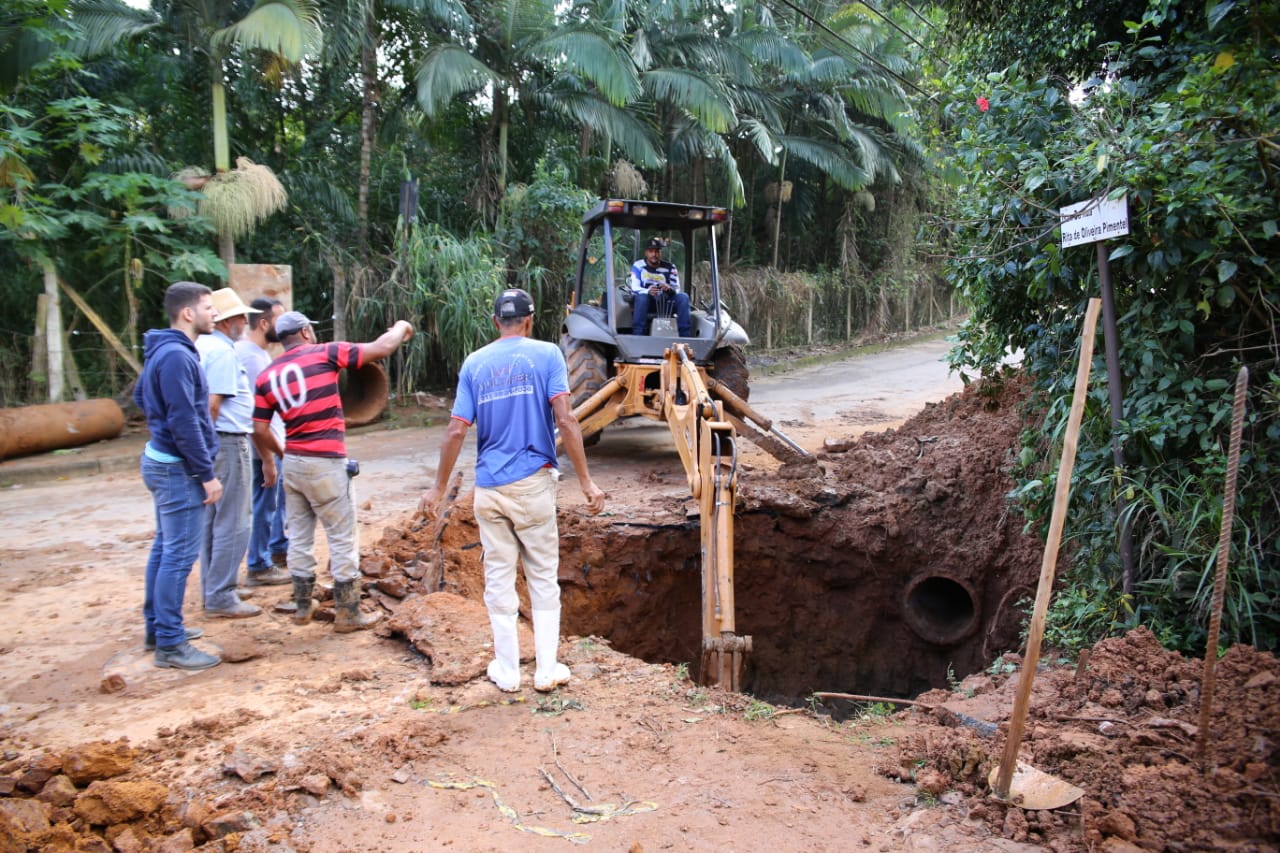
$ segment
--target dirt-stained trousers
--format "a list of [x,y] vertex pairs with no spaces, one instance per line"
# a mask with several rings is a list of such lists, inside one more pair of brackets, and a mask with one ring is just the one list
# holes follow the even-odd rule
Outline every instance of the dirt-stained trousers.
[[526,478],[500,487],[475,487],[474,508],[484,553],[485,603],[490,613],[508,615],[517,614],[516,572],[517,558],[523,561],[532,611],[554,610],[560,606],[560,591],[558,581],[559,545],[556,506],[556,480],[553,468],[543,468]]

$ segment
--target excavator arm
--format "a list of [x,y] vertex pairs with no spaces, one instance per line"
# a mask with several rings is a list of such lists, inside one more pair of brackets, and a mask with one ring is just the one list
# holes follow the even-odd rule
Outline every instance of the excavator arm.
[[751,637],[736,635],[734,594],[733,523],[738,467],[737,436],[734,425],[725,418],[721,402],[713,399],[686,346],[677,344],[665,351],[661,374],[659,402],[685,469],[691,494],[699,505],[701,538],[702,656],[700,671],[703,683],[714,684],[738,692],[744,658],[751,650]]
[[585,435],[595,433],[619,418],[641,416],[667,423],[687,475],[688,486],[700,512],[702,587],[702,655],[700,671],[702,682],[739,691],[743,661],[751,649],[751,637],[735,634],[733,517],[737,486],[739,437],[744,436],[786,464],[812,463],[812,457],[743,399],[698,367],[687,344],[675,343],[665,350],[661,362],[632,363],[615,361],[616,374],[573,410]]

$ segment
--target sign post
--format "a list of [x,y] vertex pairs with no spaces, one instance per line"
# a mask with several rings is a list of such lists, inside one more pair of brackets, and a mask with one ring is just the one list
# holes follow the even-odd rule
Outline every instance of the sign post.
[[[1114,298],[1109,269],[1107,238],[1129,235],[1127,196],[1112,200],[1100,197],[1060,208],[1062,248],[1096,242],[1102,306],[1105,353],[1111,414],[1113,463],[1118,477],[1124,470],[1123,449],[1119,434],[1120,423],[1123,417],[1123,390],[1118,358],[1118,336]],[[1120,548],[1123,569],[1122,590],[1127,595],[1132,595],[1134,580],[1131,527],[1125,515],[1126,501],[1123,490],[1119,490],[1117,502],[1117,514],[1121,521]]]

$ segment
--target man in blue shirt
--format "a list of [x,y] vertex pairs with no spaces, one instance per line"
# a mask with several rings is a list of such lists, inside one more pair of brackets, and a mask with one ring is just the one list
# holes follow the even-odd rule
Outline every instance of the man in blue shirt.
[[505,289],[495,302],[494,319],[500,338],[468,356],[461,369],[450,424],[441,450],[435,483],[422,497],[420,509],[433,517],[471,424],[477,427],[477,454],[474,510],[484,551],[485,599],[494,636],[494,658],[486,673],[500,690],[511,693],[519,689],[518,601],[515,583],[517,558],[523,558],[535,638],[535,690],[546,692],[570,680],[570,670],[557,660],[560,618],[560,592],[557,578],[559,547],[556,509],[557,427],[592,515],[603,510],[605,495],[590,478],[580,428],[571,411],[566,362],[557,345],[532,339],[534,302],[524,289]]
[[213,332],[196,340],[196,345],[208,383],[210,413],[214,420],[219,446],[213,470],[223,484],[224,492],[221,501],[206,508],[200,555],[205,616],[227,618],[244,618],[260,615],[261,608],[241,600],[236,590],[239,567],[246,553],[251,531],[252,472],[249,446],[253,429],[254,392],[245,367],[237,355],[234,344],[243,335],[248,315],[260,313],[243,303],[236,291],[228,287],[214,292],[211,297],[218,312]]
[[224,490],[212,467],[218,444],[208,407],[208,389],[195,346],[195,338],[213,330],[216,313],[209,288],[193,282],[175,282],[165,291],[164,306],[171,327],[149,331],[144,338],[144,370],[134,389],[134,399],[146,417],[150,436],[140,461],[141,475],[155,502],[156,530],[145,573],[144,615],[146,635],[144,648],[155,649],[154,665],[195,671],[218,665],[222,659],[193,647],[189,641],[203,635],[203,630],[184,628],[182,610],[187,578],[199,551],[205,505],[216,505]]
[[674,310],[677,322],[677,329],[680,337],[692,337],[692,329],[689,295],[681,291],[678,271],[673,264],[662,259],[663,240],[653,237],[646,244],[643,257],[635,261],[631,268],[630,285],[633,296],[632,309],[632,335],[643,335],[647,333],[648,315],[651,307],[666,317]]

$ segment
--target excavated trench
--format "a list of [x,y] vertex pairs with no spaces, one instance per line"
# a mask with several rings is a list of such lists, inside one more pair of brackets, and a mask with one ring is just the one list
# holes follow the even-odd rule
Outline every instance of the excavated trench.
[[[774,702],[801,702],[814,690],[908,697],[987,666],[994,656],[1017,645],[1021,617],[1014,603],[1034,593],[1042,545],[1021,533],[1021,518],[1008,507],[1009,461],[1019,433],[1016,387],[994,394],[968,390],[926,410],[899,429],[861,437],[847,452],[821,454],[819,472],[796,478],[753,472],[741,479],[735,535],[736,633],[753,636],[753,649],[744,672],[743,691]],[[690,500],[672,500],[596,518],[561,513],[561,577],[564,634],[605,636],[615,648],[648,661],[688,662],[695,673],[700,657],[700,579],[698,519],[687,517]],[[477,532],[467,502],[459,501],[442,542],[450,588],[478,600],[482,586]]]

